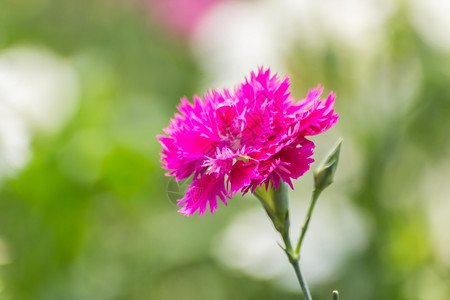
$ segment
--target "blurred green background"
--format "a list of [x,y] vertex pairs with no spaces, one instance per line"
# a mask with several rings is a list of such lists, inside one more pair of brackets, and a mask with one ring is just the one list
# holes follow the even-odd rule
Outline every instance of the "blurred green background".
[[[318,145],[315,156],[318,161],[339,136],[345,137],[336,182],[322,197],[305,243],[313,246],[302,257],[315,299],[330,299],[332,289],[339,289],[342,299],[419,299],[450,300],[450,7],[446,0],[380,1],[235,1],[179,0],[117,1],[1,0],[0,5],[0,299],[300,299],[298,288],[284,279],[295,280],[282,251],[278,249],[268,220],[254,198],[237,196],[215,213],[202,218],[182,216],[167,196],[168,179],[159,164],[159,146],[156,136],[167,126],[182,96],[202,95],[208,88],[230,88],[261,64],[291,78],[293,95],[300,99],[318,83],[337,93],[336,108],[340,115],[339,124],[324,135],[313,139]],[[307,173],[292,194],[293,218],[302,221],[311,188],[311,174]],[[252,221],[255,216],[267,225],[261,228]],[[274,246],[273,254],[264,250]]]

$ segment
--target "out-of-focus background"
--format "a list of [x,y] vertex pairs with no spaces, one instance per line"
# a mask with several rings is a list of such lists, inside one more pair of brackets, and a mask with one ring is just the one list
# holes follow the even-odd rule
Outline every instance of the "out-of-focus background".
[[[317,145],[315,157],[318,161],[339,136],[345,137],[336,182],[321,196],[307,236],[301,263],[315,299],[331,299],[331,291],[338,288],[343,300],[418,299],[448,300],[450,294],[450,2],[446,0],[314,0],[142,0],[138,1],[114,0],[1,0],[0,5],[0,299],[218,299],[299,299],[299,288],[267,217],[255,198],[238,195],[214,214],[203,218],[182,216],[166,194],[173,184],[160,167],[156,135],[162,133],[182,96],[202,95],[210,88],[231,88],[259,66],[267,67],[292,80],[292,94],[299,100],[318,82],[337,93],[336,108],[341,117],[337,125],[325,134],[312,138]],[[305,174],[292,193],[292,237],[298,236],[312,186],[311,173]]]

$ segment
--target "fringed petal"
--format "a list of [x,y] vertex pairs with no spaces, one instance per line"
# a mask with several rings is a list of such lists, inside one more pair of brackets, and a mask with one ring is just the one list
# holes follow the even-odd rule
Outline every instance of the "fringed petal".
[[203,216],[206,211],[209,202],[211,214],[217,207],[217,197],[226,204],[226,192],[224,184],[224,178],[217,178],[211,175],[203,175],[194,179],[183,198],[179,200],[178,205],[183,207],[178,211],[186,215],[192,215],[199,211],[199,216]]

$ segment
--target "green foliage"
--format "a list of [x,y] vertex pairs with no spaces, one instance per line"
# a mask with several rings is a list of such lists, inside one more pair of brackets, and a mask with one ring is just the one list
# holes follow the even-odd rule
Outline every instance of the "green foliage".
[[[227,209],[219,209],[214,217],[184,218],[166,195],[168,181],[159,163],[159,145],[155,137],[168,122],[180,97],[200,92],[201,69],[191,55],[188,45],[163,31],[130,1],[1,0],[0,5],[0,51],[19,45],[45,46],[74,64],[79,76],[81,89],[79,107],[63,129],[52,135],[37,134],[33,136],[31,161],[16,175],[2,178],[0,185],[0,242],[8,245],[0,253],[0,299],[298,299],[297,294],[282,289],[272,282],[257,279],[229,269],[216,262],[211,253],[218,233],[226,227],[240,210],[259,205],[256,201],[232,200]],[[400,10],[384,27],[384,46],[369,60],[347,52],[339,41],[329,41],[323,46],[311,49],[299,43],[286,58],[296,93],[303,95],[306,89],[320,82],[337,92],[337,110],[341,116],[337,128],[360,157],[345,159],[349,152],[343,151],[333,187],[342,186],[343,194],[365,217],[370,226],[368,246],[344,265],[337,276],[312,288],[314,299],[329,299],[331,290],[338,289],[342,299],[450,299],[449,269],[439,260],[426,206],[435,196],[425,194],[420,188],[430,173],[448,158],[450,118],[450,55],[425,44]],[[355,166],[351,180],[339,182],[339,172]],[[413,87],[401,80],[417,70],[419,79]],[[389,110],[379,108],[388,103]]]

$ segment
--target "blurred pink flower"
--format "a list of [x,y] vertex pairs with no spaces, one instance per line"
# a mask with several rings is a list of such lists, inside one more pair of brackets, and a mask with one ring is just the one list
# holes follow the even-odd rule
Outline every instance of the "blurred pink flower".
[[178,107],[178,112],[164,131],[168,136],[157,136],[162,146],[161,156],[163,168],[171,171],[166,176],[174,176],[179,181],[193,175],[192,182],[183,198],[179,200],[178,205],[183,207],[178,211],[190,216],[199,210],[199,215],[204,216],[208,203],[212,214],[217,207],[217,197],[224,203],[238,191],[251,192],[263,184],[277,188],[280,180],[286,181],[293,189],[291,179],[297,179],[307,171],[314,160],[311,158],[315,145],[305,137],[318,134],[333,126],[338,118],[333,109],[335,94],[331,92],[325,100],[320,99],[323,89],[320,85],[308,92],[306,98],[296,103],[290,96],[288,77],[281,82],[276,74],[271,76],[269,69],[260,68],[256,74],[252,72],[250,78],[235,88],[234,93],[228,90],[218,91],[211,91],[202,99],[195,95],[193,105],[185,98],[181,98],[181,103]]
[[200,21],[213,6],[223,0],[144,0],[147,2],[150,13],[157,19],[170,29],[180,34],[185,35],[190,34],[197,26]]

